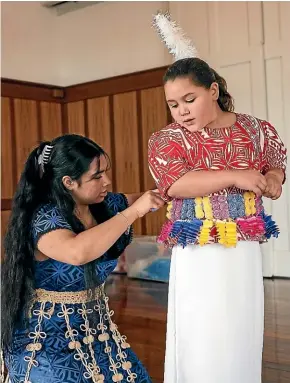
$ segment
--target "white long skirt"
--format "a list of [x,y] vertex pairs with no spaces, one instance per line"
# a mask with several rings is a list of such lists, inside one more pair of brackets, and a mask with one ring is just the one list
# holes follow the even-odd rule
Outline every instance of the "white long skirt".
[[261,383],[261,373],[264,323],[264,293],[262,271],[262,260],[259,242],[239,242],[236,248],[226,248],[218,244],[207,245],[202,247],[192,245],[184,248],[177,246],[173,249],[170,276],[167,327],[165,370],[164,383]]

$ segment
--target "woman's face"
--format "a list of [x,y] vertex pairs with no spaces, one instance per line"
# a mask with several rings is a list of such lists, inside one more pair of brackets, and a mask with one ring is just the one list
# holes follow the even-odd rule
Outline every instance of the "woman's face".
[[70,188],[73,197],[77,204],[86,205],[102,202],[107,194],[107,190],[111,183],[111,182],[106,173],[108,166],[107,160],[104,156],[100,156],[100,166],[98,169],[98,162],[96,158],[91,162],[89,169],[86,173],[83,174],[79,181],[71,181]]
[[181,77],[174,80],[167,81],[164,87],[166,99],[168,105],[173,119],[182,126],[193,132],[201,130],[217,118],[218,84],[214,83],[211,85],[210,89],[195,85],[191,79],[187,77]]

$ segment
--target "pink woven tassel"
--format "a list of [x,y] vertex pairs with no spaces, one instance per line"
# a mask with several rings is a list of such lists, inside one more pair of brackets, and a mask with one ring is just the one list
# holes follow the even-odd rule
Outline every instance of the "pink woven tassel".
[[250,217],[252,218],[244,219],[237,219],[237,223],[242,233],[246,234],[247,235],[252,238],[266,234],[265,233],[265,225],[264,220],[260,217]]
[[162,227],[161,232],[157,239],[158,244],[159,243],[163,243],[167,241],[169,237],[169,235],[172,229],[173,225],[174,224],[170,221],[167,221]]

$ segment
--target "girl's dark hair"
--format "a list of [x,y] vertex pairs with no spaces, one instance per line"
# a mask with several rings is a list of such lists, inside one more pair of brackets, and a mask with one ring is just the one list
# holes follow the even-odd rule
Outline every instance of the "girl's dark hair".
[[165,74],[163,79],[164,83],[175,80],[176,78],[185,77],[189,77],[197,86],[201,86],[207,89],[209,89],[212,83],[215,82],[219,85],[219,94],[218,103],[221,109],[221,110],[230,112],[234,111],[234,103],[233,99],[227,90],[227,84],[224,78],[223,78],[204,61],[198,58],[185,58],[187,59],[182,59],[175,62],[169,67]]
[[[89,168],[92,161],[96,158],[100,167],[100,157],[105,155],[108,165],[110,162],[108,156],[101,147],[89,139],[78,135],[65,135],[55,139],[51,142],[44,142],[32,151],[27,160],[14,197],[11,215],[4,241],[4,250],[5,254],[1,272],[1,346],[5,349],[11,345],[13,330],[23,311],[26,313],[34,295],[34,248],[31,229],[31,223],[37,208],[41,205],[49,203],[56,205],[76,234],[84,230],[84,226],[74,214],[75,204],[71,194],[63,185],[62,178],[66,175],[77,181]],[[97,260],[84,265],[86,287],[88,291],[99,284],[95,269]],[[105,203],[92,205],[93,213],[99,224],[112,217],[112,213],[108,210]],[[46,144],[53,146],[48,163],[44,165],[43,173],[37,161]],[[117,246],[113,245],[107,253],[112,259],[119,256]]]

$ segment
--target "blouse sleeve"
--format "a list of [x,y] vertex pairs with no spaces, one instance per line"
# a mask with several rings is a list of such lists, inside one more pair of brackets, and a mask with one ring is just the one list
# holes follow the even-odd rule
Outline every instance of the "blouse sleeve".
[[169,202],[171,198],[168,195],[168,191],[175,182],[188,172],[192,170],[189,166],[187,160],[186,161],[187,156],[183,147],[173,139],[168,139],[165,134],[163,135],[159,132],[152,135],[149,141],[148,148],[148,155],[149,169],[158,189],[165,201]]
[[287,150],[279,135],[274,127],[268,122],[264,121],[262,124],[264,136],[264,142],[263,157],[264,161],[263,174],[267,173],[270,169],[279,169],[283,170],[285,175],[286,170],[287,160]]
[[38,210],[34,216],[34,218],[32,221],[32,236],[35,248],[41,236],[49,232],[60,229],[65,229],[73,231],[71,227],[61,213],[57,207],[52,205],[45,205]]

